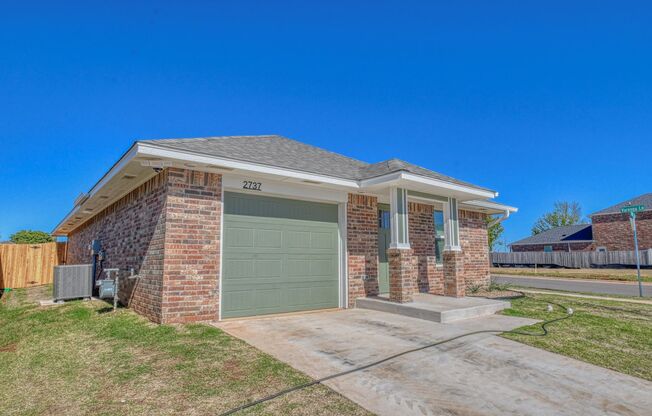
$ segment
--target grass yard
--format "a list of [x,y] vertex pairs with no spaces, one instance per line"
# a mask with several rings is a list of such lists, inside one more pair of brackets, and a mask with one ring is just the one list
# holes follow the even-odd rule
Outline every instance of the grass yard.
[[[0,300],[0,415],[172,415],[214,415],[247,401],[308,380],[308,377],[271,357],[211,326],[198,324],[173,326],[152,324],[127,309],[120,309],[114,314],[105,302],[71,302],[61,306],[41,308],[33,301],[47,298],[50,287],[16,290],[4,295]],[[320,385],[283,397],[240,414],[337,415],[365,415],[370,413],[325,386]]]
[[[555,306],[555,312],[547,313],[545,307],[547,302],[554,302],[574,309],[574,314],[571,318],[548,326],[550,333],[547,337],[532,337],[509,334],[502,335],[510,339],[634,376],[652,381],[652,305],[590,299],[585,299],[551,295],[528,294],[527,298],[511,299],[512,308],[504,311],[506,315],[525,317],[544,320],[563,315],[562,311]],[[530,330],[539,330],[540,326],[535,325],[531,327],[520,328]]]
[[[570,278],[607,280],[626,281],[637,281],[636,269],[571,269],[539,268],[535,270],[534,268],[503,268],[491,267],[491,274],[513,275],[543,277]],[[641,280],[644,282],[652,282],[652,270],[645,269],[641,271]]]

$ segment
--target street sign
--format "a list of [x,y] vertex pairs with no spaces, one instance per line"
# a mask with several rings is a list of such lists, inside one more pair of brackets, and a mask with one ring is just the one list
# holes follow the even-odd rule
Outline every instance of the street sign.
[[634,247],[636,257],[637,277],[639,289],[639,296],[642,297],[643,295],[642,290],[642,286],[640,272],[640,258],[637,235],[636,222],[636,213],[644,210],[646,206],[642,205],[629,205],[621,208],[621,213],[630,213],[630,223],[633,231]]
[[622,208],[621,209],[621,213],[634,213],[639,212],[645,210],[645,206],[643,205],[635,205],[631,206],[626,206]]

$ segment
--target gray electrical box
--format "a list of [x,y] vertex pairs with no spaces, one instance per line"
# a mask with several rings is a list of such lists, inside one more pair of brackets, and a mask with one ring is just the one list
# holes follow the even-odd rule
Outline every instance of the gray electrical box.
[[54,267],[54,278],[53,295],[54,301],[83,298],[91,298],[92,294],[92,264],[84,264],[80,265],[63,265]]

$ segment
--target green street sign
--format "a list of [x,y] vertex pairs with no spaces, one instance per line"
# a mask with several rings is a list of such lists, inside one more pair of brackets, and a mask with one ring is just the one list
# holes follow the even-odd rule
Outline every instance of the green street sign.
[[635,205],[631,206],[626,206],[622,208],[621,209],[621,213],[633,213],[642,211],[646,208],[645,207],[644,205]]

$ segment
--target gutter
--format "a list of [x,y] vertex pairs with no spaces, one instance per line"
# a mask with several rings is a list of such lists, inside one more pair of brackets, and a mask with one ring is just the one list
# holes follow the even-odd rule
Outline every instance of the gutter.
[[489,222],[487,226],[488,228],[493,226],[509,218],[510,214],[510,210],[509,209],[505,209],[500,217],[496,218],[490,222]]

